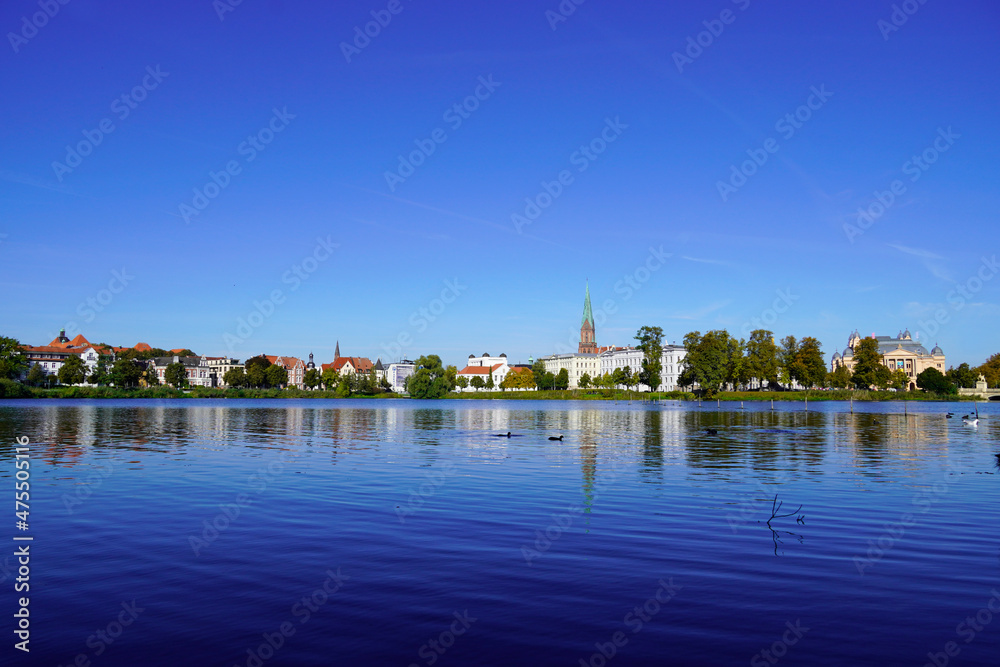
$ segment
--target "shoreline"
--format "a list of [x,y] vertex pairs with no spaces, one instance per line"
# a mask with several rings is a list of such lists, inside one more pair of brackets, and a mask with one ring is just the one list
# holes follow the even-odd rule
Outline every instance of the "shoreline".
[[[837,390],[722,392],[712,396],[700,398],[690,392],[670,392],[650,393],[578,389],[566,390],[451,392],[439,400],[562,400],[627,401],[640,403],[674,401],[686,403],[737,402],[823,402],[836,401],[875,402],[898,401],[931,402],[988,402],[990,400],[972,396],[927,394],[923,392],[885,392],[861,390]],[[24,391],[14,396],[0,395],[0,399],[204,399],[324,399],[420,400],[393,393],[370,395],[337,396],[335,391],[288,389],[218,389],[198,388],[191,390],[180,390],[164,387],[129,389],[109,387],[67,387],[47,389],[23,387]]]

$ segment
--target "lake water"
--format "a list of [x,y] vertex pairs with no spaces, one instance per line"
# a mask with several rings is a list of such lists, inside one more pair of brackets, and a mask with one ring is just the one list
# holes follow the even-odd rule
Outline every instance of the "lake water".
[[[961,424],[969,403],[904,405],[835,403],[739,405],[521,401],[0,401],[0,493],[12,500],[15,437],[31,439],[31,530],[21,533],[8,513],[6,539],[30,534],[30,656],[13,649],[16,560],[3,550],[3,664],[182,665],[847,665],[1000,665],[999,405],[981,404],[978,429]],[[770,519],[775,495],[787,516]]]

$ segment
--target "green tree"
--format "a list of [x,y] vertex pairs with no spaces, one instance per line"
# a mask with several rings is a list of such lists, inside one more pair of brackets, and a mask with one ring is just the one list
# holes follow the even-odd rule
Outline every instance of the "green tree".
[[456,388],[457,374],[458,370],[456,366],[450,365],[445,368],[444,376],[448,383],[448,390],[452,391]]
[[383,392],[392,392],[393,390],[392,384],[390,382],[387,377],[383,375],[379,381],[379,386]]
[[589,373],[583,373],[578,382],[580,388],[587,389],[591,385],[592,379]]
[[321,380],[324,387],[328,390],[334,390],[340,385],[340,374],[331,366],[323,371],[321,375]]
[[86,380],[91,384],[102,386],[108,385],[111,381],[111,378],[108,367],[108,361],[107,357],[102,355],[98,360],[93,370]]
[[555,389],[565,390],[569,388],[569,376],[568,369],[562,367],[559,371],[555,378]]
[[146,385],[150,387],[159,386],[161,383],[154,363],[150,362],[147,366],[143,374],[143,378],[145,381]]
[[413,398],[422,399],[435,399],[444,397],[453,386],[446,376],[446,371],[438,355],[426,355],[416,360],[417,371],[407,379],[407,390]]
[[470,382],[471,387],[477,390],[477,391],[482,390],[485,386],[485,382],[482,377],[477,375],[472,378]]
[[980,366],[976,369],[977,375],[982,374],[987,382],[989,388],[997,388],[1000,384],[1000,352],[991,356]]
[[31,365],[24,382],[30,386],[41,386],[47,383],[48,379],[48,374],[39,363]]
[[680,383],[683,387],[697,384],[705,395],[710,396],[716,393],[725,383],[737,381],[742,373],[742,342],[733,338],[725,330],[712,330],[702,336],[700,332],[689,332],[684,338],[686,353]]
[[310,368],[305,371],[303,378],[303,384],[310,390],[314,389],[322,383],[320,370],[315,368]]
[[111,370],[111,377],[113,382],[116,387],[129,388],[138,386],[140,380],[145,369],[145,365],[137,360],[129,358],[122,358],[115,361]]
[[27,356],[24,352],[22,345],[15,339],[7,337],[0,337],[0,378],[12,379],[17,380],[28,368],[29,364]]
[[528,369],[522,370],[512,369],[505,377],[500,386],[504,389],[534,389],[536,386],[532,371]]
[[777,350],[777,363],[779,379],[781,384],[786,387],[790,387],[795,382],[801,380],[802,369],[799,361],[800,349],[798,340],[793,336],[789,335],[782,339],[780,347]]
[[831,388],[848,388],[853,384],[851,371],[845,365],[839,365],[836,370],[827,375],[827,382]]
[[[854,357],[855,361],[852,380],[858,389],[867,389],[874,386],[878,386],[880,382],[887,384],[890,373],[883,363],[883,357],[879,350],[877,341],[872,338],[863,338],[854,349]],[[880,372],[879,368],[885,369],[885,373]]]
[[978,378],[979,373],[971,368],[968,363],[962,363],[956,368],[950,368],[945,375],[955,386],[962,388],[973,388]]
[[801,339],[797,357],[797,380],[807,387],[819,387],[825,384],[827,372],[820,342],[816,338],[807,336]]
[[166,366],[164,374],[164,381],[175,388],[180,388],[187,385],[187,371],[185,365],[181,362],[174,362]]
[[335,398],[348,398],[351,394],[350,384],[348,378],[342,376],[337,385],[335,391]]
[[762,389],[769,383],[776,383],[778,379],[778,349],[773,340],[773,333],[768,330],[758,329],[751,332],[750,337],[746,344],[746,377],[758,380]]
[[456,378],[456,386],[464,390],[469,387],[469,380],[466,376],[461,376]]
[[234,367],[227,370],[223,376],[223,382],[228,387],[238,388],[245,387],[248,382],[244,369],[239,367]]
[[249,386],[258,388],[268,386],[268,382],[267,369],[273,364],[263,355],[258,355],[247,360],[245,364],[245,371]]
[[80,356],[74,354],[69,356],[58,370],[58,377],[61,384],[68,385],[72,385],[81,384],[85,382],[88,369]]
[[660,327],[641,326],[634,337],[639,343],[637,347],[643,351],[639,381],[649,387],[649,391],[658,391],[662,381],[662,353],[663,333]]
[[280,387],[284,387],[288,382],[288,371],[282,366],[272,364],[265,369],[265,373],[268,386],[277,388]]
[[890,386],[898,391],[904,391],[908,386],[909,382],[909,378],[903,370],[899,369],[891,372],[891,376],[889,382],[889,386]]
[[957,389],[954,384],[950,381],[937,368],[928,368],[917,375],[917,386],[926,391],[942,394],[957,394]]
[[487,377],[485,384],[485,388],[491,391],[496,388],[496,384],[491,372]]

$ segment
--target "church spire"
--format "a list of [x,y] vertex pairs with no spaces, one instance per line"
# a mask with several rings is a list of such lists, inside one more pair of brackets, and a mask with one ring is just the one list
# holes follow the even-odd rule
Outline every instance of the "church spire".
[[339,341],[339,339],[336,344],[335,353],[335,360],[339,358],[340,358]]
[[595,324],[593,316],[588,282],[586,290],[584,309],[581,328],[580,341],[578,349],[578,353],[587,353],[591,354],[597,352],[597,347],[595,341]]

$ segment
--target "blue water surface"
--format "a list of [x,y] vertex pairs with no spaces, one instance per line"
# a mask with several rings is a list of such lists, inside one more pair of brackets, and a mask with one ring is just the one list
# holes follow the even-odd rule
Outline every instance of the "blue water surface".
[[[1000,418],[996,404],[979,404],[979,427],[962,425],[971,404],[857,404],[831,403],[720,404],[521,401],[274,400],[0,401],[0,492],[10,500],[0,564],[3,595],[3,664],[85,665],[594,665],[1000,665],[1000,535],[998,529]],[[17,568],[12,537],[27,535],[30,542],[30,655],[14,649]],[[13,513],[16,437],[29,437],[31,458],[30,530],[17,531]]]

